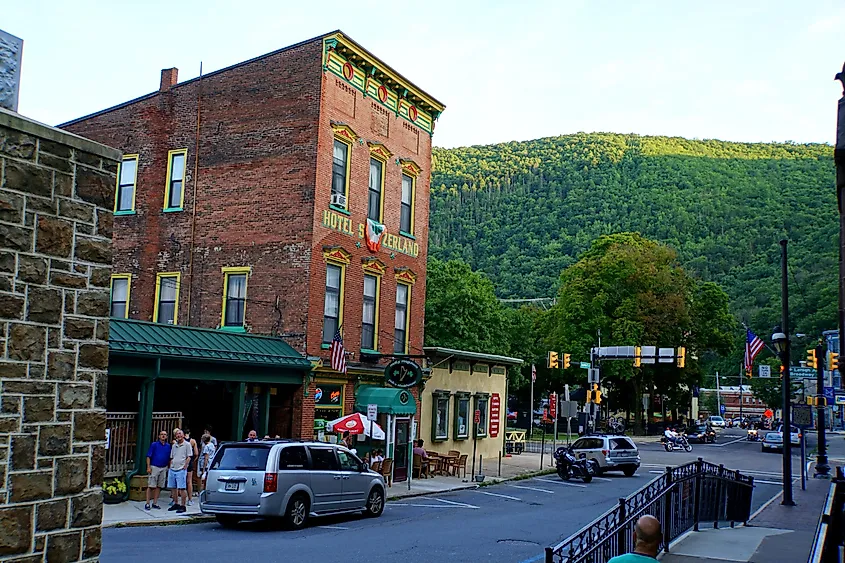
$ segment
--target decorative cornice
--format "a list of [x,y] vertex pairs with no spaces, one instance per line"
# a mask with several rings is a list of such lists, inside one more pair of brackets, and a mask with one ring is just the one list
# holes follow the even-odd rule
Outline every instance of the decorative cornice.
[[350,263],[352,255],[339,246],[323,246],[323,255],[325,260],[327,261],[339,263],[343,265],[347,265]]
[[406,267],[398,267],[394,268],[396,281],[412,285],[417,281],[417,275],[413,271]]
[[402,171],[407,174],[415,177],[419,175],[422,170],[420,166],[416,164],[413,160],[407,159],[399,159],[399,162],[402,168]]
[[359,136],[355,133],[353,129],[344,123],[332,121],[331,124],[335,137],[337,137],[348,142],[353,143],[359,140]]
[[377,275],[383,275],[387,270],[387,266],[382,262],[378,259],[374,257],[363,257],[362,260],[362,267],[364,271]]
[[394,155],[387,148],[387,147],[380,143],[372,141],[367,143],[370,151],[371,156],[373,156],[385,161],[387,161]]

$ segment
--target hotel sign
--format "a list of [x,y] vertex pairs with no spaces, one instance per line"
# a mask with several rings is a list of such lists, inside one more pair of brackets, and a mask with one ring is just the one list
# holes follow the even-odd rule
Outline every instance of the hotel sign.
[[[322,226],[352,237],[356,237],[363,240],[366,235],[366,224],[353,222],[352,219],[342,214],[329,210],[324,210],[322,217]],[[390,251],[401,253],[416,258],[419,254],[419,245],[414,241],[408,238],[386,232],[383,234],[381,243],[382,247]]]

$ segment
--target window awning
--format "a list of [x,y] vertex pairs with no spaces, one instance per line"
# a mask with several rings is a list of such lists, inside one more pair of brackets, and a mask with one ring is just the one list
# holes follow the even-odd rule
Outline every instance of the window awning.
[[356,397],[355,410],[359,412],[366,413],[369,404],[377,404],[379,413],[384,413],[392,415],[408,415],[416,413],[416,403],[411,393],[407,390],[403,389],[368,386],[359,388]]

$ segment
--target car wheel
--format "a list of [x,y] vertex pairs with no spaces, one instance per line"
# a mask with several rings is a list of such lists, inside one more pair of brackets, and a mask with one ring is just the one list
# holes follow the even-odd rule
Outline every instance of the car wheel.
[[623,469],[623,474],[627,477],[632,477],[635,473],[637,469],[637,467],[633,466],[628,466]]
[[285,523],[290,529],[297,530],[305,527],[309,512],[309,499],[303,494],[295,494],[290,500],[286,509],[284,517]]
[[216,517],[217,522],[222,526],[226,528],[231,528],[237,525],[240,520],[240,517],[231,515],[217,514]]
[[374,487],[368,496],[364,514],[369,517],[378,517],[383,513],[384,507],[384,492],[378,487]]

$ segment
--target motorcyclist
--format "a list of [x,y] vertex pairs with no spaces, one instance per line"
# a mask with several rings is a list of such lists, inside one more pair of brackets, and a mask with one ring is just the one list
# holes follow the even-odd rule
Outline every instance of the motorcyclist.
[[671,426],[667,426],[664,432],[664,436],[665,436],[667,440],[674,444],[678,444],[678,433],[674,431],[674,430]]

